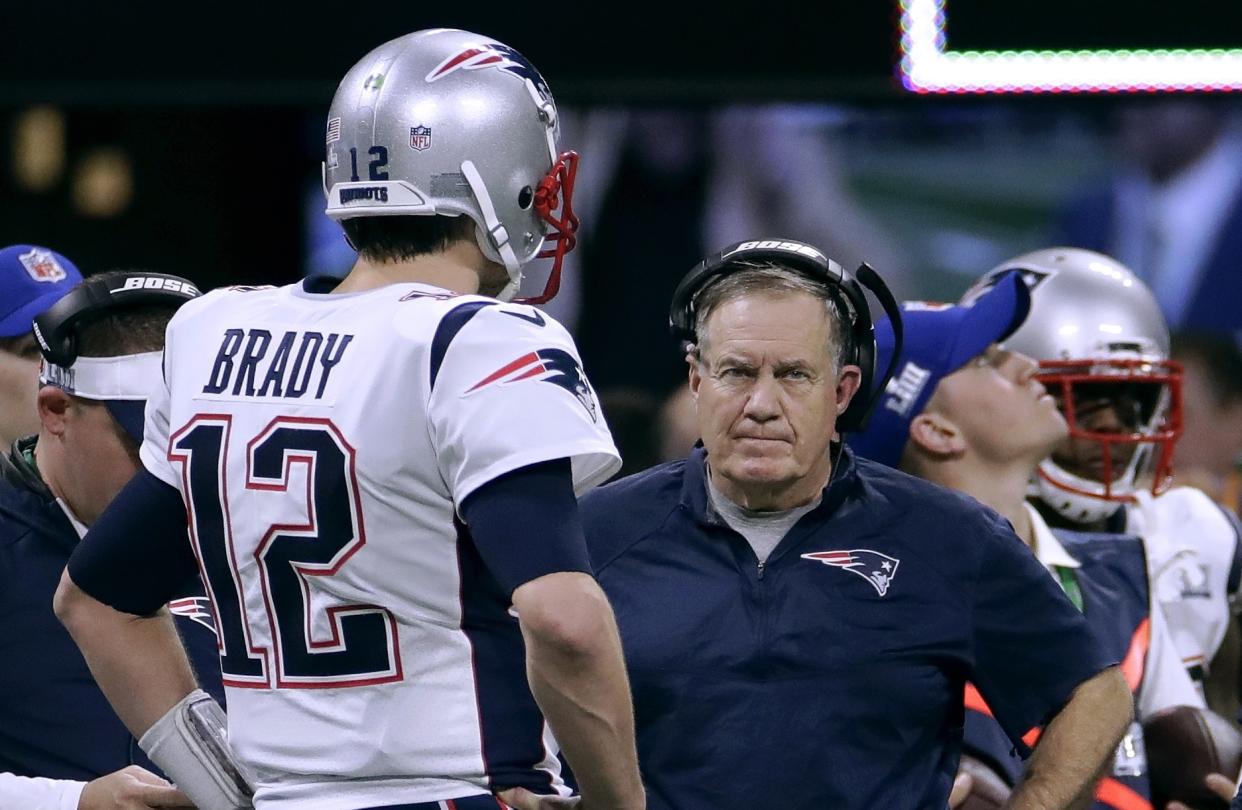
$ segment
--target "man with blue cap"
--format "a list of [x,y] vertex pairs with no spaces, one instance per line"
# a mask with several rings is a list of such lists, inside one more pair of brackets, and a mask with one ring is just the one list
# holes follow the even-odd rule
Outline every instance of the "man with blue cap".
[[[1005,517],[1087,619],[1104,653],[1123,662],[1122,670],[1136,698],[1139,719],[1170,705],[1204,705],[1182,666],[1160,611],[1151,611],[1143,546],[1138,537],[1053,532],[1025,499],[1029,481],[1038,466],[1067,435],[1067,427],[1054,402],[1035,377],[1039,365],[1027,356],[1005,349],[1002,342],[1022,325],[1030,308],[1030,291],[1015,272],[959,306],[908,301],[903,307],[904,340],[895,375],[878,404],[868,429],[849,438],[850,446],[860,455],[972,496]],[[964,751],[1001,774],[1012,785],[1021,777],[1023,767],[980,694],[968,687]],[[1151,800],[1140,726],[1134,723],[1097,788],[1095,807],[1130,807],[1133,796]],[[877,347],[882,363],[892,358],[894,339],[888,322],[877,323]]]
[[[84,534],[137,469],[145,400],[162,384],[161,355],[166,324],[179,304],[199,294],[190,282],[156,273],[108,272],[76,284],[62,283],[79,276],[63,258],[34,247],[0,250],[8,290],[20,290],[26,302],[0,319],[5,329],[21,319],[37,358],[31,378],[22,382],[37,400],[26,405],[39,433],[14,441],[9,456],[0,455],[0,649],[4,650],[0,676],[0,807],[28,810],[116,810],[120,808],[191,807],[184,796],[156,774],[106,700],[72,639],[52,612],[52,598],[67,560]],[[221,693],[213,617],[197,582],[187,582],[169,608],[206,689]],[[15,261],[24,275],[28,264],[35,268],[21,284],[12,281]],[[37,294],[45,282],[52,294]],[[58,276],[49,283],[35,278]]]
[[31,330],[32,320],[51,306],[83,278],[77,268],[64,256],[47,248],[28,244],[17,244],[0,249],[0,448],[7,448],[15,439],[36,432],[38,425],[34,403],[39,365],[39,351]]

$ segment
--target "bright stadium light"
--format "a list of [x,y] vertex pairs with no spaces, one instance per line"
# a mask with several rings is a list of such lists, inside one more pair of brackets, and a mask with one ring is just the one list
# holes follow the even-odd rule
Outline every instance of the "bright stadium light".
[[921,93],[1009,93],[1110,92],[1242,90],[1242,49],[1052,50],[947,50],[945,27],[947,0],[901,0],[901,79],[907,89]]

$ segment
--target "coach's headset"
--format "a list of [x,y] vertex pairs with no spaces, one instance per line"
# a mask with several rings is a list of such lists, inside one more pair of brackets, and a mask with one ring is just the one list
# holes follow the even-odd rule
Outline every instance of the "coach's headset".
[[33,331],[43,356],[48,362],[64,368],[70,368],[78,358],[77,331],[84,323],[119,308],[148,304],[163,304],[174,308],[202,294],[192,281],[173,275],[147,272],[134,272],[120,276],[114,275],[105,279],[86,279],[33,320]]
[[[705,290],[727,275],[744,269],[742,263],[773,262],[786,267],[814,281],[825,284],[831,297],[850,325],[843,354],[845,363],[861,368],[861,381],[857,392],[848,407],[837,419],[836,426],[840,433],[865,430],[871,411],[894,373],[902,351],[903,331],[900,310],[892,294],[877,273],[865,262],[852,274],[811,245],[788,238],[740,241],[700,262],[680,282],[673,294],[669,317],[671,330],[676,338],[691,343],[697,343],[695,331],[698,301]],[[876,380],[876,339],[864,288],[872,292],[890,319],[895,341],[893,354],[881,378]]]

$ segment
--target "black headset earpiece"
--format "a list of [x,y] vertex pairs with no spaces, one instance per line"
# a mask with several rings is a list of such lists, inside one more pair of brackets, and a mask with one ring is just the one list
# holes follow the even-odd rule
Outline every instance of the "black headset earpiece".
[[841,432],[858,432],[865,428],[872,408],[896,367],[891,361],[880,380],[876,381],[876,350],[875,335],[864,287],[873,293],[893,323],[897,346],[893,358],[899,357],[902,338],[899,308],[893,296],[877,273],[864,263],[854,275],[810,245],[789,239],[743,240],[698,263],[680,282],[674,292],[670,305],[669,323],[673,335],[681,341],[696,343],[695,327],[698,300],[702,293],[715,282],[741,268],[742,263],[777,262],[828,286],[850,325],[844,356],[847,364],[859,365],[861,372],[860,388],[847,408],[838,418],[837,429]]
[[87,279],[34,319],[33,331],[43,356],[51,363],[68,368],[77,360],[77,330],[84,322],[117,308],[146,304],[165,304],[176,307],[202,294],[192,282],[174,275],[144,272],[134,272],[123,274],[111,274],[106,278]]

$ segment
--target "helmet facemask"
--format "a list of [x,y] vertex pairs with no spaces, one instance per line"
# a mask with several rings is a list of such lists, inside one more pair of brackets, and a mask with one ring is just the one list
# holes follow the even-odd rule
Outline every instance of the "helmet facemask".
[[551,300],[559,290],[561,270],[564,256],[576,247],[579,221],[573,209],[572,200],[576,179],[579,156],[576,151],[567,151],[560,154],[550,171],[539,184],[534,196],[534,207],[541,220],[551,227],[551,232],[545,232],[545,244],[551,240],[551,246],[543,248],[535,258],[553,258],[553,265],[543,291],[537,296],[518,299],[521,303],[540,304]]
[[1132,359],[1042,361],[1038,378],[1057,402],[1068,424],[1070,444],[1042,463],[1038,471],[1040,496],[1076,514],[1066,515],[1084,522],[1099,519],[1114,511],[1119,503],[1132,501],[1138,488],[1147,487],[1156,496],[1171,487],[1174,447],[1181,430],[1181,366],[1172,360]]

